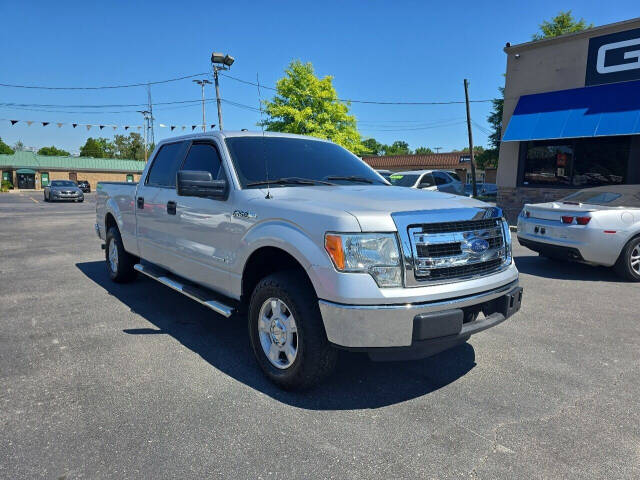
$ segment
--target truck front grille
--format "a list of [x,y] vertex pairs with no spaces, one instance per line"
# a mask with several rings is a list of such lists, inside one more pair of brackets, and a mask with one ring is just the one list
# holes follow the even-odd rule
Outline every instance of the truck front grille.
[[414,260],[414,274],[417,281],[422,282],[457,279],[486,274],[500,269],[506,258],[505,242],[501,219],[496,218],[477,220],[427,224],[409,227],[409,235],[412,245]]

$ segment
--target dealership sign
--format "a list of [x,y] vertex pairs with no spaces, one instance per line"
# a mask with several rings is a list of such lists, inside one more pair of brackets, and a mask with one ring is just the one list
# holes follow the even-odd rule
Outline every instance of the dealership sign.
[[635,29],[589,39],[589,45],[585,83],[586,86],[640,79],[640,29]]

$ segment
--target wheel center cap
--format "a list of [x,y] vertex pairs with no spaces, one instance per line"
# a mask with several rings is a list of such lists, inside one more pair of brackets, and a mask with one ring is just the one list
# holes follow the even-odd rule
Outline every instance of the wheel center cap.
[[272,319],[270,327],[270,335],[273,343],[280,345],[284,345],[286,341],[287,335],[286,327],[280,318],[275,318],[277,319]]

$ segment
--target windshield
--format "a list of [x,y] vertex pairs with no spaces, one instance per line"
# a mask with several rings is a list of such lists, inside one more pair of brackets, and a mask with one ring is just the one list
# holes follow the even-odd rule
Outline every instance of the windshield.
[[419,177],[419,174],[394,174],[390,176],[389,180],[393,186],[399,186],[410,187],[414,185]]
[[[263,188],[262,182],[267,180],[274,181],[280,179],[305,179],[319,182],[324,181],[333,184],[363,184],[386,185],[384,181],[365,163],[342,147],[332,143],[301,138],[248,136],[246,137],[230,137],[225,140],[240,182],[243,188]],[[316,183],[298,181],[294,183],[281,182],[278,186],[292,186],[316,184]]]
[[58,187],[74,187],[77,185],[72,181],[59,180],[55,180],[51,182],[51,186]]
[[459,182],[461,182],[461,180],[457,173],[448,171],[450,172],[447,172],[453,179]]

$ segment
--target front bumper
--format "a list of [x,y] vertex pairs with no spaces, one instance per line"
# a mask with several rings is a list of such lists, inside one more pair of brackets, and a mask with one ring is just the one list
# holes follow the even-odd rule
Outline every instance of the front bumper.
[[[405,358],[419,358],[435,354],[465,341],[473,334],[499,324],[519,310],[522,297],[522,290],[517,280],[498,288],[477,294],[445,300],[417,304],[395,305],[343,305],[322,300],[318,301],[329,341],[338,347],[366,351],[373,359],[390,360]],[[464,318],[468,318],[470,313],[483,311],[484,317],[464,324]]]

